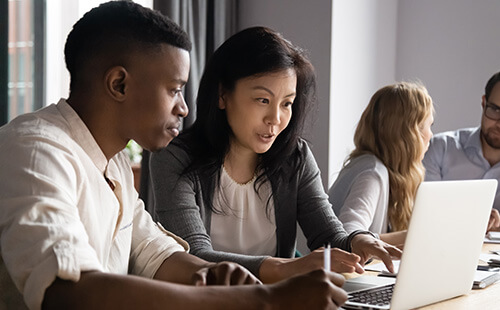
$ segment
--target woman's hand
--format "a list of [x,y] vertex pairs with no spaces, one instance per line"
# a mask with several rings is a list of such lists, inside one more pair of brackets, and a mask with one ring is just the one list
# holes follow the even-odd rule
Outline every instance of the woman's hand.
[[[324,267],[324,248],[320,248],[303,257],[288,259],[271,257],[267,259],[262,263],[259,274],[260,279],[265,283],[272,283],[300,274],[304,274],[314,270],[320,269]],[[331,263],[331,271],[342,273],[350,273],[352,272],[363,273],[364,269],[360,264],[360,258],[358,255],[347,252],[337,248],[333,248],[330,255]]]
[[372,236],[368,234],[358,234],[352,239],[351,244],[351,249],[353,253],[355,253],[361,257],[361,266],[372,257],[376,257],[382,260],[390,272],[393,273],[394,269],[392,261],[393,258],[401,258],[402,251],[396,247],[388,244],[381,240],[377,239]]

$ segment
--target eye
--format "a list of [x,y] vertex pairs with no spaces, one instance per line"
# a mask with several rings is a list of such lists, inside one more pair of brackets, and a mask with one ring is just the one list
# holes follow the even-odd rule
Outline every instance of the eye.
[[172,93],[175,95],[181,94],[182,92],[182,88],[176,88],[172,90]]
[[284,105],[286,107],[291,107],[293,103],[292,101],[288,101],[290,102],[285,102]]
[[257,102],[258,101],[261,103],[265,104],[269,104],[269,100],[266,98],[257,98]]

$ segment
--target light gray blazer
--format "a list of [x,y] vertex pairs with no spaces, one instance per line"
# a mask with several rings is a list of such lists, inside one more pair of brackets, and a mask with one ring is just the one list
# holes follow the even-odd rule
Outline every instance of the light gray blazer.
[[[179,146],[172,142],[168,147],[157,153],[152,154],[150,164],[155,204],[156,217],[166,229],[185,239],[190,245],[192,254],[211,262],[230,261],[238,263],[245,267],[257,276],[261,262],[268,256],[254,256],[214,251],[211,244],[210,236],[211,210],[203,201],[200,183],[197,177],[190,174],[181,174],[191,161],[189,155]],[[311,151],[305,141],[300,141],[297,147],[304,157],[304,162],[290,181],[282,186],[276,192],[276,184],[271,183],[275,210],[275,220],[277,228],[277,251],[276,256],[289,258],[294,257],[296,242],[296,230],[298,222],[306,237],[308,247],[313,250],[323,246],[326,242],[330,242],[332,246],[350,251],[350,241],[358,232],[354,232],[348,235],[343,228],[341,223],[334,214],[323,187],[319,169]]]

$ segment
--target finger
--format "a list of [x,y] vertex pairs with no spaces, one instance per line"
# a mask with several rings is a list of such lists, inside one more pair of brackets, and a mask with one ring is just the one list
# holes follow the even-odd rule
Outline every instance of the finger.
[[333,259],[342,261],[347,263],[350,262],[353,266],[356,262],[357,264],[361,259],[359,255],[352,253],[336,248],[335,248],[331,250],[331,257],[333,261]]
[[382,255],[378,256],[383,262],[388,270],[389,272],[394,273],[394,268],[391,257],[387,251],[383,251],[385,252],[385,255]]
[[218,285],[230,285],[232,280],[232,276],[233,270],[231,270],[231,266],[229,264],[222,262],[224,263],[219,263],[215,269],[214,272],[215,278],[216,276],[215,283]]
[[247,277],[244,283],[243,284],[247,285],[260,284],[264,284],[256,277]]
[[340,274],[335,272],[325,271],[328,279],[334,284],[339,287],[342,287],[345,281],[345,277]]
[[[335,278],[332,282],[331,278],[330,278],[331,282],[330,286],[329,287],[329,292],[331,297],[331,301],[335,304],[337,308],[339,308],[347,301],[348,297],[348,296],[345,290],[341,288],[345,279],[341,275],[335,274],[330,273],[330,277],[333,275],[335,276]],[[336,276],[340,276],[341,281],[340,281],[342,284],[334,282],[336,281],[338,277]]]
[[344,262],[339,262],[341,263],[335,266],[333,266],[337,268],[332,268],[332,272],[333,271],[341,273],[350,273],[355,272],[359,274],[364,273],[365,270],[364,269],[359,263],[357,263],[353,265],[349,264],[345,264]]
[[249,272],[248,273],[245,269],[238,267],[236,268],[235,268],[231,275],[231,285],[256,284],[261,282],[258,279]]
[[347,301],[348,297],[347,293],[342,288],[334,286],[331,286],[330,289],[330,293],[332,297],[331,299],[333,303],[337,306],[337,308],[341,307]]
[[332,271],[340,273],[351,273],[356,271],[356,270],[355,266],[341,262],[334,262],[336,263],[332,263],[331,268]]
[[206,286],[207,284],[207,279],[206,281],[208,270],[209,269],[204,268],[202,269],[201,269],[194,274],[193,277],[192,281],[195,286]]
[[492,218],[490,218],[490,219],[487,226],[486,232],[489,232],[494,226],[494,222]]
[[500,214],[498,210],[494,209],[491,210],[493,210],[492,212],[493,220],[494,218],[493,223],[494,223],[493,226],[495,228],[500,226]]
[[400,259],[402,254],[402,250],[397,247],[386,244],[385,248],[386,250],[392,258],[395,258]]
[[361,264],[357,263],[356,264],[354,267],[355,267],[355,272],[359,274],[365,273],[364,272],[365,270]]

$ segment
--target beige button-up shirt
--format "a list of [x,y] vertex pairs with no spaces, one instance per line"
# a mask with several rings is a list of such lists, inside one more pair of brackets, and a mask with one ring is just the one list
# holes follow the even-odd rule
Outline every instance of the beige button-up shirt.
[[[151,278],[165,259],[175,252],[188,250],[188,244],[153,222],[134,188],[132,171],[127,158],[123,152],[118,154],[108,162],[87,127],[65,100],[60,100],[59,104],[49,106],[34,113],[21,116],[0,129],[0,250],[5,266],[17,288],[23,294],[26,305],[32,309],[40,308],[46,288],[58,277],[77,282],[81,272],[93,270],[122,274],[133,274]],[[104,175],[113,183],[114,190],[107,184]]]

